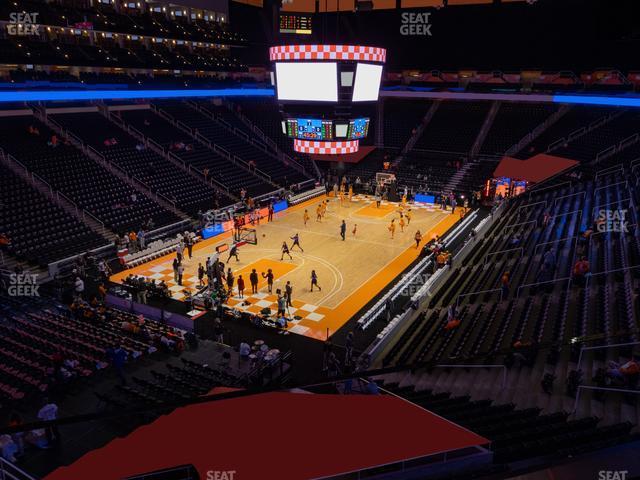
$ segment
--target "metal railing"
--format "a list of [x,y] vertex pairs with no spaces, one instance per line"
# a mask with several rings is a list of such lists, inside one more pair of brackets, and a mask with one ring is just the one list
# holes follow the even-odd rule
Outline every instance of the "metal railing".
[[0,480],[36,480],[35,478],[25,472],[17,466],[1,457],[0,458]]
[[640,394],[640,390],[634,390],[618,388],[604,387],[599,387],[584,385],[579,385],[577,388],[576,396],[572,413],[575,415],[577,411],[578,405],[580,398],[582,390],[600,391],[607,392],[612,392],[628,394],[633,394],[637,395]]
[[487,254],[483,263],[486,265],[488,258],[494,255],[505,253],[509,252],[520,251],[520,257],[518,258],[522,258],[524,255],[524,251],[523,247],[517,247],[515,248],[502,250],[490,253]]

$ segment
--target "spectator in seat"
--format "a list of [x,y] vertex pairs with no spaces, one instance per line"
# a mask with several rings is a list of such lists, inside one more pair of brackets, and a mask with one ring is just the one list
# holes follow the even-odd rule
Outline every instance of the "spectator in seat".
[[250,345],[243,340],[240,344],[239,347],[239,351],[240,359],[244,360],[248,359],[250,354],[251,354],[251,349]]
[[78,276],[77,276],[74,283],[74,288],[75,296],[77,299],[81,299],[85,288],[84,283],[84,281]]
[[[58,407],[54,402],[49,402],[48,398],[45,397],[43,401],[43,405],[39,411],[38,410],[37,418],[42,421],[52,421],[57,419]],[[45,427],[45,433],[48,444],[59,443],[61,437],[57,426],[56,424]]]
[[573,273],[574,279],[578,285],[584,287],[585,285],[586,277],[590,271],[590,265],[588,260],[583,255],[575,264],[573,268]]
[[506,299],[509,293],[510,272],[509,271],[505,271],[502,276],[501,279],[501,301],[507,300]]

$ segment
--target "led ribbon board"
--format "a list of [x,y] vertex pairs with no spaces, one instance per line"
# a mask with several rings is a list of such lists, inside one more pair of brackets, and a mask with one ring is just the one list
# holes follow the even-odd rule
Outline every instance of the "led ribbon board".
[[359,148],[359,141],[357,140],[339,142],[309,141],[294,139],[294,151],[301,153],[329,155],[356,153]]

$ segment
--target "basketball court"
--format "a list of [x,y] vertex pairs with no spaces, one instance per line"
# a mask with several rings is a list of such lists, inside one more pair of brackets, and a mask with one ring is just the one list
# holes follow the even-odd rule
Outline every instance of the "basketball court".
[[[243,311],[259,314],[265,307],[277,312],[276,288],[284,290],[286,282],[290,282],[293,288],[292,304],[288,312],[290,332],[323,340],[333,334],[415,260],[419,250],[415,248],[414,234],[419,229],[425,241],[443,235],[460,217],[458,212],[444,211],[432,204],[407,204],[403,211],[411,210],[411,222],[401,231],[399,223],[400,203],[382,201],[379,209],[372,197],[355,195],[351,202],[323,196],[290,208],[276,215],[273,222],[267,223],[265,218],[256,227],[257,245],[243,245],[238,249],[239,261],[233,258],[228,262],[228,252],[221,253],[221,258],[232,270],[236,279],[241,275],[245,281],[245,297],[240,299],[234,286],[234,296],[229,298],[227,306]],[[194,293],[198,283],[197,270],[200,263],[204,264],[219,245],[232,243],[231,233],[227,232],[199,243],[193,248],[193,258],[184,257],[185,272],[182,287],[174,279],[172,265],[175,254],[171,254],[112,276],[111,280],[119,283],[130,274],[139,275],[168,283],[173,299],[182,300],[187,289]],[[299,234],[302,253],[297,247],[291,251],[292,260],[286,254],[282,260],[281,247],[283,240],[291,247],[293,235]],[[259,292],[252,295],[248,276],[254,268],[260,276]],[[273,293],[268,293],[265,279],[260,275],[271,269],[275,276]],[[316,221],[316,208],[325,198],[329,202],[326,214],[321,222]],[[321,290],[310,291],[312,269],[316,272]],[[391,239],[388,227],[394,217],[396,225],[395,238]],[[341,240],[340,225],[344,218],[346,225],[346,240]],[[310,218],[305,227],[303,219],[305,208]]]

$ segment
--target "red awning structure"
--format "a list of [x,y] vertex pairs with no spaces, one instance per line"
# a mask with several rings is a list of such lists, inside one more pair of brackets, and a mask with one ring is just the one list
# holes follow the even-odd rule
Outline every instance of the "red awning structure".
[[101,449],[90,452],[68,467],[61,467],[48,476],[47,480],[89,479],[96,480],[114,480],[182,465],[193,464],[203,478],[207,478],[207,472],[234,472],[237,479],[277,479],[281,480],[319,478],[409,459],[471,449],[488,444],[488,440],[400,398],[389,395],[330,395],[299,393],[267,393],[194,405],[178,409],[135,431],[125,438],[114,440]]
[[503,177],[507,177],[516,180],[525,180],[532,183],[539,183],[571,168],[578,164],[578,161],[556,156],[545,154],[538,154],[526,160],[522,160],[506,156],[502,159],[493,174],[494,178]]

